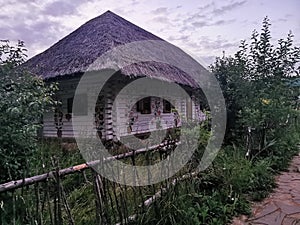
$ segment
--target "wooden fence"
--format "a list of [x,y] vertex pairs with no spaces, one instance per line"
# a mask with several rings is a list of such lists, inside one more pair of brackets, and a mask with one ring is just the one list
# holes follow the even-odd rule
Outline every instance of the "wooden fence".
[[[158,184],[138,187],[133,187],[119,184],[104,178],[94,171],[93,166],[97,165],[101,161],[94,161],[62,169],[58,168],[53,171],[31,177],[13,181],[0,185],[0,224],[4,225],[9,224],[17,225],[24,224],[58,225],[67,224],[73,225],[78,224],[116,224],[120,225],[125,224],[142,224],[141,219],[150,206],[163,196],[166,193],[176,186],[178,182],[187,182],[197,174],[189,173],[187,168],[175,176]],[[168,141],[161,144],[153,146],[150,148],[145,148],[116,155],[105,159],[100,163],[104,163],[114,160],[127,160],[126,163],[136,164],[138,160],[146,160],[149,165],[156,160],[166,159],[172,150],[176,148],[178,142],[172,141]]]

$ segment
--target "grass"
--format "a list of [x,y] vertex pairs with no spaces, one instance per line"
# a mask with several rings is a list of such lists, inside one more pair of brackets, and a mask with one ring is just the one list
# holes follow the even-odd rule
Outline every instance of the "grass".
[[[185,224],[189,225],[198,224],[228,224],[233,217],[241,214],[250,215],[250,202],[260,200],[268,195],[275,186],[274,177],[280,170],[286,169],[290,160],[299,150],[297,145],[299,141],[299,127],[293,127],[263,155],[259,155],[254,159],[250,160],[245,158],[245,149],[240,146],[226,146],[221,149],[217,157],[208,169],[200,173],[195,177],[183,180],[172,186],[164,194],[148,207],[142,207],[141,203],[165,186],[167,182],[145,187],[128,187],[113,183],[102,178],[104,188],[102,214],[102,219],[105,219],[107,224],[114,224],[131,215],[137,215],[136,220],[132,222],[127,221],[127,224],[141,224],[148,225],[157,224],[166,225]],[[69,224],[70,217],[63,203],[60,203],[60,210],[54,207],[57,194],[56,184],[53,180],[44,183],[21,189],[1,195],[0,221],[2,225],[11,224],[54,224],[54,214],[61,214],[62,224]],[[72,218],[76,224],[96,224],[100,209],[97,206],[94,182],[94,175],[91,170],[87,170],[83,173],[77,173],[62,178],[61,182]],[[64,168],[85,162],[78,150],[67,151],[62,149],[58,143],[48,143],[41,143],[35,157],[31,160],[29,174],[35,175],[59,168]],[[193,160],[191,160],[191,165],[198,162],[201,155],[207,139],[203,138]],[[147,156],[153,159],[148,162],[153,164],[161,157],[160,153],[152,153]],[[137,165],[144,165],[146,159],[139,155],[135,160]],[[187,173],[190,167],[186,167],[177,176]],[[206,132],[201,137],[208,137]],[[126,163],[132,163],[130,158]],[[193,135],[189,131],[187,135]]]
[[264,155],[259,155],[254,159],[250,160],[245,157],[245,151],[242,147],[230,146],[223,147],[211,166],[197,177],[197,179],[186,181],[179,184],[178,187],[168,191],[166,195],[155,204],[148,209],[145,214],[140,216],[137,224],[145,224],[149,225],[156,224],[168,224],[172,225],[179,224],[225,224],[230,223],[233,217],[241,214],[250,215],[250,210],[251,202],[260,200],[268,196],[275,186],[275,182],[274,177],[281,171],[287,168],[292,157],[299,152],[300,131],[298,127],[291,127]]

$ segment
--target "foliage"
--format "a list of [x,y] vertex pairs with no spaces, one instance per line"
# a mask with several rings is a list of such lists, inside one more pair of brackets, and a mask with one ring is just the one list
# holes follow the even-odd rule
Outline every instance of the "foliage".
[[259,161],[250,161],[245,158],[241,149],[236,149],[232,147],[227,147],[221,151],[218,157],[214,163],[214,168],[212,172],[214,176],[221,180],[221,187],[226,188],[231,190],[231,193],[235,193],[239,195],[245,195],[248,199],[253,200],[258,200],[266,197],[269,192],[274,188],[274,181],[273,177],[274,173],[273,169],[271,167],[270,158],[258,160]]
[[[200,174],[196,182],[188,182],[182,185],[191,189],[187,191],[181,188],[170,190],[157,205],[151,206],[144,216],[139,219],[140,224],[225,224],[229,222],[231,217],[235,215],[249,213],[249,200],[259,200],[267,196],[274,187],[274,174],[280,170],[286,168],[292,156],[299,151],[297,145],[300,139],[299,135],[298,114],[295,105],[295,100],[300,91],[290,86],[291,80],[300,75],[300,48],[293,46],[293,36],[290,32],[285,40],[280,39],[276,48],[271,43],[270,26],[268,18],[264,18],[262,32],[254,31],[249,46],[245,40],[241,42],[239,51],[232,57],[217,58],[216,63],[210,67],[218,78],[226,100],[228,113],[228,129],[226,133],[226,142],[223,149],[219,153],[212,166],[205,173]],[[187,134],[194,137],[197,131],[188,129]],[[205,134],[209,137],[209,132]]]
[[[54,216],[48,212],[52,212],[49,206],[53,203],[50,199],[54,199],[57,194],[57,187],[56,182],[50,179],[44,183],[40,183],[30,187],[25,190],[23,188],[10,192],[0,193],[0,224],[6,225],[13,224],[52,224],[51,219]],[[28,173],[34,175],[46,173],[50,171],[54,171],[58,168],[65,168],[74,165],[84,163],[84,161],[78,149],[70,151],[63,148],[61,144],[56,141],[39,141],[36,146],[37,150],[33,151],[28,162]],[[88,173],[85,177],[81,174],[73,174],[75,175],[66,177],[61,181],[65,192],[75,194],[81,191],[84,195],[84,186],[89,186],[85,182],[85,178],[90,175]],[[75,210],[76,206],[80,207],[81,202],[77,199],[81,196],[77,196]],[[37,207],[33,207],[38,201],[40,208],[44,208],[44,212]],[[62,210],[63,217],[66,217],[64,210]],[[89,193],[90,199],[94,196]],[[71,198],[69,204],[73,204]],[[85,197],[82,202],[86,201]]]
[[[217,161],[206,171],[200,174],[196,178],[184,180],[177,184],[173,187],[169,188],[167,193],[160,199],[148,208],[145,214],[140,216],[137,224],[145,224],[149,225],[156,224],[206,224],[226,224],[230,222],[232,216],[237,215],[241,213],[245,214],[249,214],[249,205],[243,193],[240,189],[235,190],[233,186],[237,187],[249,180],[247,176],[252,170],[240,171],[240,161],[242,158],[235,156],[236,161],[233,161],[233,157],[224,151],[222,155],[218,156]],[[223,163],[228,166],[228,173],[225,173],[223,169]],[[236,174],[240,174],[243,173],[246,175],[241,175],[242,179],[235,179]]]
[[252,148],[261,151],[268,143],[274,139],[276,140],[285,129],[290,119],[295,117],[297,113],[294,108],[295,100],[297,90],[289,85],[291,79],[300,75],[300,69],[299,65],[300,57],[300,48],[293,45],[293,36],[290,31],[286,39],[280,39],[276,47],[272,45],[271,41],[270,26],[269,19],[266,17],[263,22],[263,27],[260,34],[256,31],[252,32],[251,43],[247,45],[246,41],[242,41],[238,52],[233,56],[218,58],[211,68],[218,79],[223,90],[227,105],[228,115],[228,120],[227,141],[236,141],[237,138],[246,138],[247,134],[247,129],[251,129],[253,139]]
[[[104,179],[105,196],[108,200],[106,207],[106,217],[110,218],[110,224],[114,224],[120,221],[120,215],[129,216],[134,214],[138,216],[135,221],[127,224],[228,224],[233,216],[250,213],[249,200],[259,200],[267,195],[274,186],[274,173],[282,167],[282,162],[288,162],[295,150],[295,144],[300,135],[299,128],[297,134],[285,137],[278,148],[286,149],[285,154],[280,157],[280,161],[274,158],[275,154],[266,158],[253,161],[244,158],[243,149],[233,146],[228,146],[222,149],[213,163],[207,170],[200,173],[195,177],[179,181],[175,186],[171,186],[162,196],[158,198],[148,207],[142,207],[141,203],[166,186],[168,182],[164,182],[155,186],[143,187],[123,187]],[[39,220],[46,224],[53,224],[51,220],[57,194],[56,183],[53,179],[49,181],[23,189],[16,190],[8,200],[3,200],[0,210],[0,216],[2,224],[12,224],[13,214],[16,219],[16,224],[37,224]],[[89,169],[82,173],[77,173],[62,178],[61,183],[69,205],[75,224],[95,224],[97,210],[95,202],[96,198],[93,185],[93,176]],[[30,163],[30,167],[36,175],[58,168],[64,168],[85,162],[78,150],[74,151],[63,150],[59,144],[55,143],[40,144],[35,157]],[[68,224],[68,215],[61,201],[62,221]],[[271,167],[276,164],[278,166],[275,172]],[[145,159],[140,154],[139,161]],[[39,208],[35,207],[37,202],[40,202]],[[15,208],[15,213],[11,213],[11,208]],[[198,127],[201,132],[204,127]],[[15,202],[11,199],[14,194]],[[169,182],[173,181],[172,177]]]
[[0,166],[0,183],[25,176],[25,169],[28,165],[31,156],[36,147],[36,141],[38,128],[40,128],[42,116],[47,107],[55,103],[52,98],[55,89],[54,85],[46,86],[42,79],[36,76],[30,74],[19,66],[25,61],[25,54],[26,50],[22,41],[19,41],[16,46],[12,46],[8,41],[1,41],[0,46],[0,99],[1,97],[0,106],[0,155],[1,159]]

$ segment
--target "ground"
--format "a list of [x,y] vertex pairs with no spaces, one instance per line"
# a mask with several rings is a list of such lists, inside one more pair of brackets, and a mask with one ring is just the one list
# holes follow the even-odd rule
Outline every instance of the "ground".
[[261,202],[253,204],[252,212],[252,216],[248,218],[246,216],[242,216],[234,219],[232,225],[300,225],[300,154],[295,156],[286,172],[282,172],[279,176],[276,177],[277,188],[271,193],[269,197],[265,199]]

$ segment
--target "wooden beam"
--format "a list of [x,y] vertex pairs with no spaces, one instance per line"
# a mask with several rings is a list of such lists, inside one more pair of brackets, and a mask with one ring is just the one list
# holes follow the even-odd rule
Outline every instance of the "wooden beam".
[[135,155],[137,155],[145,153],[149,151],[162,150],[160,149],[168,144],[172,144],[176,145],[180,144],[174,141],[172,142],[166,142],[146,148],[140,148],[142,149],[132,151],[117,155],[106,158],[102,160],[97,160],[77,165],[66,168],[56,171],[51,171],[47,173],[42,174],[27,178],[17,180],[8,182],[3,184],[0,184],[0,193],[5,191],[12,190],[25,186],[31,185],[38,182],[47,181],[48,179],[52,179],[56,177],[57,173],[60,177],[77,172],[79,172],[97,165],[100,163],[106,163],[115,160],[123,159],[131,157]]

